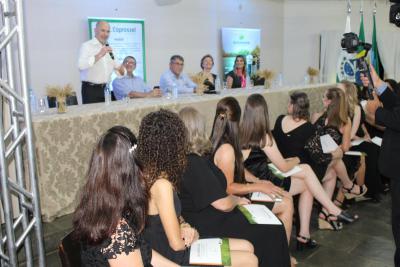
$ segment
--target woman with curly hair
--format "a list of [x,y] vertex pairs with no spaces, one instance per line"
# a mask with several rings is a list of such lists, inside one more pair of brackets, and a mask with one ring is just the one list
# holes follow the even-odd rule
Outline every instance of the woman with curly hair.
[[[145,178],[150,188],[150,195],[147,224],[145,230],[145,240],[149,242],[152,248],[167,258],[181,265],[189,265],[190,245],[199,238],[199,233],[181,217],[181,204],[177,194],[180,180],[186,165],[186,156],[187,138],[185,126],[177,114],[166,110],[161,110],[149,114],[144,117],[141,123],[139,131],[138,150],[138,157],[143,165]],[[229,239],[229,244],[231,251],[232,266],[244,266],[255,267],[259,263],[253,253],[254,248],[248,241],[235,239]]]
[[82,190],[80,201],[73,216],[73,238],[80,242],[82,266],[119,266],[139,266],[177,267],[177,265],[161,256],[147,245],[142,238],[142,233],[145,226],[145,220],[148,204],[148,192],[139,167],[134,155],[134,147],[136,143],[136,138],[130,130],[122,126],[115,126],[110,129],[102,136],[93,150],[87,175],[87,180]]

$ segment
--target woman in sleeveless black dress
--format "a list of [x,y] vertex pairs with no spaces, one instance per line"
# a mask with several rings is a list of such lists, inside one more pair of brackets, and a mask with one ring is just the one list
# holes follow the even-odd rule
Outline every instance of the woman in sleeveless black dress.
[[[227,181],[222,171],[215,165],[207,154],[211,149],[211,144],[205,133],[205,125],[204,120],[196,110],[192,108],[185,108],[178,113],[187,127],[189,150],[187,166],[182,179],[179,193],[182,204],[182,213],[186,220],[197,228],[202,234],[210,236],[219,235],[245,239],[249,241],[254,245],[255,251],[259,261],[259,266],[289,266],[288,248],[284,228],[280,225],[262,225],[250,224],[236,206],[251,202],[245,198],[227,194]],[[271,209],[274,204],[268,205]]]
[[[148,220],[145,231],[144,238],[152,245],[153,249],[169,259],[181,265],[189,265],[190,251],[191,245],[199,238],[199,234],[195,228],[185,221],[181,214],[181,208],[180,201],[177,195],[182,175],[186,165],[186,131],[185,126],[177,114],[166,110],[161,110],[149,114],[144,117],[141,123],[139,131],[138,150],[138,157],[143,165],[144,175],[149,186],[151,196],[149,201]],[[243,266],[256,267],[257,263],[257,259],[253,253],[253,247],[248,241],[235,239],[229,239],[231,262],[231,266],[236,267]],[[221,236],[217,232],[215,236]]]

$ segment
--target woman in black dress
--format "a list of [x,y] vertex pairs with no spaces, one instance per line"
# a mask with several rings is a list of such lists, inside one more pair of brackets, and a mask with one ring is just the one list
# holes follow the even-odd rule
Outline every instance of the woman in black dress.
[[[144,233],[144,238],[151,246],[156,251],[165,257],[181,265],[189,265],[190,247],[199,237],[198,231],[185,221],[181,215],[181,204],[177,194],[181,178],[186,165],[186,152],[187,142],[185,126],[176,113],[165,110],[162,110],[148,114],[144,117],[141,123],[139,131],[138,149],[137,153],[140,161],[143,165],[144,176],[150,188],[150,196],[148,214],[148,219]],[[229,239],[229,244],[231,251],[232,266],[238,267],[243,266],[255,267],[258,261],[252,252],[253,248],[249,241],[234,239]],[[221,234],[217,233],[213,236],[221,236]]]
[[310,220],[313,203],[313,198],[316,198],[332,217],[339,221],[354,222],[353,216],[336,207],[324,190],[314,172],[308,164],[303,164],[299,165],[301,171],[294,173],[291,177],[279,178],[271,172],[267,163],[271,162],[282,172],[288,172],[300,163],[299,157],[285,159],[280,152],[269,128],[270,123],[267,104],[263,96],[259,94],[254,94],[249,96],[246,102],[245,109],[241,126],[241,138],[242,152],[245,160],[244,165],[246,169],[255,176],[266,180],[270,180],[283,188],[293,196],[299,194],[299,206],[300,228],[297,238],[297,244],[299,249],[306,247],[309,248],[315,248],[316,242],[310,238]]
[[136,144],[136,139],[130,130],[121,126],[115,126],[107,131],[100,139],[93,151],[89,166],[86,183],[82,190],[79,204],[73,216],[73,238],[80,242],[82,266],[143,266],[147,267],[156,266],[176,267],[179,266],[162,257],[151,249],[142,239],[142,232],[144,228],[148,197],[148,193],[135,158],[133,149]]
[[349,108],[349,114],[352,122],[351,139],[353,141],[363,141],[361,144],[351,147],[351,151],[360,151],[366,153],[365,162],[365,183],[369,190],[368,189],[367,195],[378,202],[380,198],[379,194],[383,192],[383,188],[378,167],[378,160],[380,147],[373,143],[372,144],[371,138],[365,125],[365,113],[358,101],[357,88],[354,83],[347,81],[341,81],[339,86],[345,93]]
[[239,55],[235,57],[234,69],[227,74],[226,75],[227,88],[229,89],[240,88],[246,88],[246,86],[250,86],[246,84],[246,74],[247,76],[246,67],[246,60],[244,56],[240,55]]
[[[202,71],[197,74],[201,79],[206,87],[207,91],[215,91],[216,87],[217,75],[211,72],[214,65],[214,61],[213,57],[209,54],[208,54],[204,56],[203,56],[200,62],[200,64]],[[221,84],[217,85],[220,86],[220,85]]]
[[206,235],[216,235],[229,236],[248,240],[254,245],[255,251],[259,261],[259,266],[268,266],[272,267],[285,266],[289,266],[289,255],[287,243],[284,230],[281,225],[264,225],[250,224],[241,212],[237,209],[237,205],[247,204],[251,201],[245,198],[227,194],[227,181],[223,173],[211,160],[208,153],[212,151],[212,145],[206,135],[204,120],[196,110],[192,108],[185,108],[179,113],[186,126],[188,134],[188,163],[181,184],[180,198],[182,202],[183,214],[186,220],[197,227],[200,232]]
[[[322,113],[317,113],[313,114],[312,122],[316,129],[315,135],[320,143],[318,135],[329,133],[339,147],[334,152],[326,154],[322,153],[322,150],[317,150],[318,146],[313,146],[314,142],[307,142],[306,146],[311,157],[311,161],[313,168],[319,177],[325,177],[323,176],[333,169],[342,183],[342,191],[348,199],[363,196],[366,192],[368,188],[364,185],[358,185],[350,180],[348,171],[343,161],[343,154],[348,151],[351,145],[350,139],[351,131],[351,121],[348,115],[348,107],[344,93],[340,88],[330,88],[325,93],[323,99],[323,103],[325,111]],[[331,188],[329,194],[333,194],[334,188]]]

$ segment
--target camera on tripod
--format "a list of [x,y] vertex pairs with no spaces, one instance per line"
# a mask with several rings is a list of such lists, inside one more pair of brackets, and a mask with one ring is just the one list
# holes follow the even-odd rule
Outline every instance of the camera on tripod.
[[366,60],[369,51],[372,47],[372,45],[368,43],[362,42],[358,38],[357,34],[350,32],[352,33],[345,33],[341,42],[341,47],[345,50],[350,54],[354,54],[357,53],[356,58],[355,56],[356,62],[356,66],[360,73],[367,77],[369,80],[369,84],[367,90],[367,96],[369,99],[373,99],[373,94],[372,94],[374,86],[370,71],[369,65]]

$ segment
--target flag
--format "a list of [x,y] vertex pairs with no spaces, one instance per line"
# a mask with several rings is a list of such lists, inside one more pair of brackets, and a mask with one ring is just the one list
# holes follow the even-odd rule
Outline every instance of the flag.
[[[363,10],[361,7],[360,14],[361,15],[360,22],[359,35],[358,37],[360,41],[361,42],[365,43],[365,38],[364,21],[364,15]],[[358,69],[357,68],[355,75],[355,80],[357,84],[361,85],[362,83],[360,73]],[[362,52],[365,49],[361,46],[359,46],[357,50],[358,53]]]
[[383,79],[384,73],[383,65],[382,65],[379,54],[378,47],[377,39],[376,24],[376,13],[374,10],[373,19],[373,24],[372,43],[372,47],[370,56],[371,58],[371,63],[376,71],[379,77]]
[[360,14],[361,13],[360,29],[359,30],[359,39],[361,42],[365,42],[365,37],[364,24],[364,20],[363,13],[361,10]]
[[[337,72],[336,79],[338,83],[339,81],[344,80],[355,81],[355,77],[356,65],[354,57],[354,55],[348,53],[340,47],[341,51],[338,59],[337,68]],[[346,20],[346,24],[344,33],[348,33],[351,32],[351,24],[350,13],[348,13],[347,16]]]

